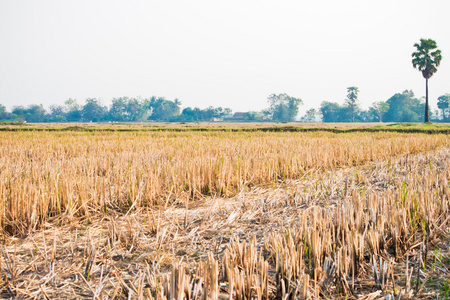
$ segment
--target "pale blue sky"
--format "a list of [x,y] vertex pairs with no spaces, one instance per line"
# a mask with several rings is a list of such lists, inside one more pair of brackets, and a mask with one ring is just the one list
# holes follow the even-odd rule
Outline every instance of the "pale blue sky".
[[450,0],[416,1],[374,0],[270,1],[217,1],[209,0],[171,1],[65,0],[43,1],[0,0],[0,103],[8,107],[41,103],[47,107],[51,104],[62,104],[67,98],[76,98],[82,104],[87,97],[101,98],[106,105],[113,96],[164,96],[170,99],[179,98],[184,106],[226,106],[236,111],[259,110],[267,106],[267,96],[272,93],[285,93],[303,99],[305,108],[318,107],[322,101],[343,101],[349,86],[359,86],[361,103],[365,108],[374,101],[386,100],[396,92],[412,88],[418,97],[424,95],[424,79],[411,65],[412,45],[422,37],[435,39],[443,53],[443,60],[439,70],[430,81],[430,96],[433,111],[437,96],[450,92],[450,38],[448,20]]

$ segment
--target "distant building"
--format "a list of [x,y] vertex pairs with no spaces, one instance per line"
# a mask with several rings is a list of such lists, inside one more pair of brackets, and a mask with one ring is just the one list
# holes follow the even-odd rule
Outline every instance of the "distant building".
[[234,115],[230,117],[226,117],[222,120],[225,122],[244,122],[248,121],[247,112],[237,112],[233,114]]

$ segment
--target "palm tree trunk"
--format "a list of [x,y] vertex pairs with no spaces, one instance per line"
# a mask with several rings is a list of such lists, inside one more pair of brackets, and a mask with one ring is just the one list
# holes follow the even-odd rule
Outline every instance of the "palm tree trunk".
[[429,115],[428,98],[428,78],[426,78],[426,95],[425,112],[425,123],[431,122],[429,120]]

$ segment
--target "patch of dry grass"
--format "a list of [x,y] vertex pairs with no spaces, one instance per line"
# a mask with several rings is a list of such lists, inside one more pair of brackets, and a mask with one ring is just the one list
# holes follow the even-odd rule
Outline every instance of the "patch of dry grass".
[[115,133],[45,132],[0,132],[0,229],[10,234],[25,234],[37,228],[44,222],[54,217],[62,216],[66,219],[82,216],[89,216],[110,211],[130,211],[142,207],[165,207],[174,202],[183,202],[208,196],[231,196],[252,186],[300,177],[311,170],[356,165],[401,154],[411,154],[435,149],[448,144],[448,139],[442,135],[410,135],[394,133],[358,133],[344,134],[320,133],[208,132],[204,133],[192,132]]
[[[448,149],[432,150],[448,146],[447,136],[391,134],[259,133],[198,134],[194,133],[121,134],[51,133],[2,133],[1,162],[3,227],[8,233],[13,228],[22,235],[10,236],[4,234],[2,240],[2,296],[21,298],[73,298],[226,299],[310,299],[317,298],[378,299],[435,298],[445,295],[450,257],[448,239],[450,158]],[[225,167],[230,189],[218,191],[221,166]],[[10,208],[16,209],[16,220],[6,218]],[[205,182],[211,186],[208,198],[201,188]],[[188,178],[189,188],[178,189],[183,183]],[[152,193],[158,187],[161,194]]]

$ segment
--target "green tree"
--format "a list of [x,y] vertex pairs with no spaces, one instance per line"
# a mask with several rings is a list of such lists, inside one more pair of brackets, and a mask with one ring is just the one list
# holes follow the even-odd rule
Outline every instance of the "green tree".
[[382,101],[378,101],[380,102],[375,102],[371,107],[378,117],[379,118],[379,122],[383,122],[382,118],[385,113],[389,110],[389,103]]
[[447,119],[446,116],[446,111],[448,110],[450,102],[450,94],[446,94],[439,97],[438,98],[438,102],[437,104],[438,108],[442,110],[443,119],[444,123]]
[[18,121],[26,121],[25,119],[26,111],[27,111],[25,107],[23,106],[14,106],[12,109],[12,114],[15,120]]
[[268,97],[268,101],[270,105],[269,111],[271,116],[272,116],[272,120],[276,121],[285,122],[294,121],[298,113],[299,106],[303,103],[301,99],[292,97],[284,93],[285,94],[273,94]]
[[1,104],[0,105],[0,120],[6,120],[8,118],[8,114],[5,106]]
[[27,122],[39,123],[40,122],[46,122],[47,120],[47,113],[43,105],[39,105],[33,104],[35,105],[30,105],[27,110],[28,110],[27,115],[27,119],[26,117]]
[[379,122],[379,116],[372,106],[367,110],[361,110],[358,115],[358,121],[367,123],[368,122]]
[[127,104],[126,106],[126,110],[127,116],[129,121],[142,121],[147,119],[150,113],[148,108],[146,108],[143,101],[142,101],[139,96],[138,98],[133,98],[129,99]]
[[180,116],[180,121],[187,122],[191,122],[198,121],[196,115],[194,111],[191,107],[188,107],[184,108]]
[[50,108],[50,117],[49,121],[52,122],[65,122],[66,120],[65,114],[66,115],[65,107],[60,105],[51,105]]
[[342,109],[342,107],[337,103],[333,102],[323,101],[321,104],[320,110],[322,115],[322,121],[325,122],[339,122],[341,121],[340,116],[341,118],[340,113]]
[[214,108],[214,117],[217,118],[221,119],[227,116],[231,115],[232,111],[230,108],[216,107],[218,108]]
[[117,98],[113,98],[111,102],[113,102],[112,103],[109,110],[109,119],[112,121],[120,121],[118,122],[126,121],[128,120],[127,115],[127,108],[128,98],[126,97],[121,97]]
[[101,105],[99,100],[95,98],[87,98],[82,110],[82,114],[83,120],[88,122],[90,121],[94,122],[98,122],[103,120],[106,114],[107,110],[107,108]]
[[259,122],[263,121],[263,117],[261,113],[260,112],[252,111],[248,111],[250,112],[246,112],[244,118],[246,121],[253,122]]
[[150,108],[152,112],[148,120],[158,121],[160,122],[171,121],[177,118],[180,114],[180,107],[181,103],[177,98],[173,101],[167,100],[163,97],[157,97],[153,96],[147,103],[148,107]]
[[23,106],[17,106],[13,108],[12,112],[16,117],[18,120],[22,120],[28,122],[38,123],[39,122],[43,122],[47,121],[47,114],[42,104],[38,105],[33,104],[28,106],[28,108],[24,108]]
[[351,113],[352,117],[352,122],[355,122],[355,113],[357,112],[358,108],[358,97],[359,89],[356,87],[348,87],[347,90],[348,94],[347,95],[346,104],[348,108]]
[[442,59],[441,51],[437,49],[437,45],[435,41],[431,39],[420,39],[420,44],[418,43],[414,44],[414,48],[415,46],[417,51],[412,53],[412,61],[413,67],[421,71],[423,76],[426,80],[426,89],[425,112],[425,122],[429,122],[429,112],[428,89],[428,80],[433,74],[437,72],[437,67],[439,66]]
[[312,108],[308,110],[307,110],[305,114],[301,119],[302,122],[315,122],[317,114],[317,110],[313,108]]
[[211,106],[205,109],[201,109],[197,107],[193,108],[189,107],[184,108],[181,114],[177,117],[172,120],[184,122],[190,122],[213,121],[215,118],[220,119],[231,114],[231,109],[219,107],[215,108]]
[[386,101],[389,105],[388,111],[384,114],[383,118],[385,122],[420,122],[420,115],[422,114],[424,106],[424,102],[416,98],[411,90],[406,90],[401,93],[398,93],[394,95]]
[[66,114],[65,117],[68,122],[80,122],[82,118],[82,108],[77,102],[77,100],[70,98],[64,102]]
[[204,121],[212,121],[215,116],[215,108],[211,106],[209,106],[209,107],[203,110],[203,117]]

